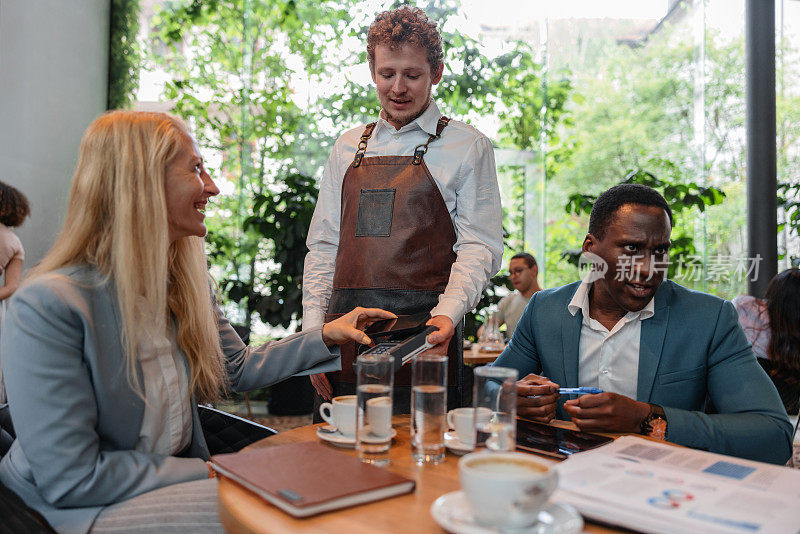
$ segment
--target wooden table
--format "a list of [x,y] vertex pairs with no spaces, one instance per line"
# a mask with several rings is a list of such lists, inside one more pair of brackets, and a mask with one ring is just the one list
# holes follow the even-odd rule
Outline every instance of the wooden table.
[[485,364],[494,362],[500,355],[503,351],[496,351],[486,352],[482,351],[474,352],[471,350],[463,350],[463,360],[465,364]]
[[[458,477],[458,457],[448,452],[444,462],[438,465],[417,466],[411,455],[409,415],[394,416],[393,424],[398,433],[391,447],[389,469],[416,481],[416,490],[412,493],[366,504],[325,513],[305,519],[296,519],[271,505],[235,483],[224,478],[220,478],[218,507],[220,519],[228,534],[251,533],[371,533],[421,533],[430,532],[440,534],[444,532],[433,519],[429,511],[432,503],[440,496],[460,489]],[[277,434],[260,441],[247,449],[258,448],[283,444],[318,440],[316,433],[317,424]],[[587,523],[586,532],[614,532],[606,528]],[[355,455],[355,449],[338,449],[348,454]],[[561,422],[559,426],[574,428],[571,423]],[[540,457],[543,463],[555,462],[547,458]]]

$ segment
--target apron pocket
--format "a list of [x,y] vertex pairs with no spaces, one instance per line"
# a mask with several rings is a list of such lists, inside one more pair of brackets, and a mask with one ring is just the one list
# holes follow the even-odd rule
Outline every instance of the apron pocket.
[[361,189],[360,193],[355,235],[359,237],[365,237],[376,236],[387,237],[391,235],[391,230],[395,193],[395,189]]

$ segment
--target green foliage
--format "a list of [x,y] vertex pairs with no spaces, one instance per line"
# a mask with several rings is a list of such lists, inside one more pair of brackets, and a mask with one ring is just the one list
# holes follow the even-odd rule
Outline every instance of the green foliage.
[[800,236],[800,183],[784,182],[778,183],[778,205],[783,208],[786,214],[786,221],[785,223],[791,235]]
[[302,279],[304,259],[306,253],[305,242],[319,191],[314,180],[306,175],[295,173],[284,177],[279,191],[266,195],[261,194],[254,197],[253,214],[243,222],[245,231],[253,231],[258,236],[268,240],[272,243],[272,260],[282,268],[269,274],[259,273],[259,278],[265,276],[258,292],[253,286],[244,286],[239,280],[228,280],[231,287],[228,292],[231,299],[238,302],[245,298],[248,306],[248,313],[257,312],[264,323],[289,327],[291,321],[302,313]]
[[[574,266],[560,259],[561,251],[570,250],[566,257],[574,257],[586,233],[589,209],[596,195],[613,185],[631,169],[648,169],[663,182],[657,186],[678,209],[673,232],[673,257],[683,253],[699,259],[705,268],[718,258],[742,257],[746,251],[742,237],[744,189],[736,185],[744,182],[744,48],[742,37],[726,41],[710,29],[705,36],[705,62],[702,66],[703,86],[696,85],[697,66],[692,36],[688,27],[671,27],[666,25],[638,48],[617,45],[612,39],[590,45],[595,49],[586,64],[576,60],[567,65],[573,73],[572,82],[576,95],[566,104],[570,113],[560,132],[562,143],[572,146],[568,156],[555,172],[548,174],[547,197],[548,215],[566,205],[566,216],[580,222],[566,247],[551,255],[551,230],[558,222],[548,220],[547,286],[554,279],[563,280],[575,273]],[[729,297],[742,291],[744,282],[719,284],[704,277],[699,281],[680,279],[681,283]],[[703,141],[703,150],[698,150],[698,141]],[[696,125],[698,115],[703,122]]]
[[323,51],[336,42],[341,21],[346,18],[348,2],[281,0],[198,0],[167,3],[153,20],[159,39],[170,46],[171,54],[152,57],[172,74],[164,95],[174,102],[176,112],[191,122],[200,145],[223,154],[219,166],[222,194],[215,201],[215,216],[209,218],[209,253],[227,302],[236,303],[241,311],[240,321],[249,327],[256,312],[266,324],[286,326],[299,316],[301,296],[299,286],[305,252],[305,236],[316,199],[316,189],[310,177],[316,174],[327,155],[312,115],[296,104],[293,81],[299,66],[309,77],[320,76],[328,66],[323,60]]
[[[665,170],[666,176],[660,179],[651,173],[643,170],[630,171],[620,183],[645,185],[660,191],[667,201],[673,213],[674,223],[670,255],[672,259],[669,269],[668,276],[673,278],[679,266],[678,258],[686,258],[697,255],[693,237],[685,231],[685,227],[679,223],[687,217],[693,216],[696,211],[704,212],[707,207],[721,204],[726,195],[721,189],[714,187],[705,187],[686,180],[676,165],[663,159],[653,159],[650,163]],[[571,195],[565,208],[568,213],[589,215],[597,197],[589,194],[577,193]],[[563,251],[562,257],[577,267],[580,250]]]
[[[575,267],[561,259],[562,252],[579,248],[586,231],[587,215],[597,194],[619,181],[627,170],[640,169],[628,179],[652,185],[663,192],[676,211],[673,253],[705,257],[741,255],[744,250],[744,51],[742,38],[725,41],[712,31],[706,32],[703,94],[697,94],[695,49],[688,29],[664,26],[640,48],[617,45],[612,32],[566,62],[551,51],[550,70],[544,70],[530,45],[517,42],[508,53],[489,59],[481,43],[460,32],[452,22],[462,15],[457,0],[430,0],[420,5],[444,30],[445,72],[434,96],[445,114],[466,121],[479,116],[495,116],[500,124],[499,146],[541,154],[544,179],[537,194],[545,195],[547,249],[543,252],[547,287],[573,281],[578,276]],[[209,220],[209,254],[230,301],[242,307],[244,323],[259,315],[269,324],[286,325],[299,309],[298,276],[302,269],[303,235],[287,233],[293,224],[306,230],[315,195],[309,177],[318,176],[336,135],[347,128],[373,120],[379,108],[374,89],[347,78],[354,68],[364,69],[366,52],[343,53],[345,39],[364,41],[376,8],[357,1],[264,0],[184,0],[169,2],[156,19],[160,39],[174,51],[158,61],[174,76],[165,94],[192,124],[201,145],[224,155],[214,166],[220,171],[222,193]],[[799,165],[792,149],[800,138],[800,100],[789,94],[779,96],[779,175],[784,183],[781,199],[788,216],[783,231],[797,231],[800,218],[797,205]],[[508,166],[498,170],[511,184],[510,200],[504,205],[508,250],[518,250],[523,243],[525,167]],[[296,78],[327,88],[324,98],[301,101],[296,93]],[[497,301],[502,278],[495,277],[477,309]],[[267,209],[299,210],[295,221],[270,219]],[[786,88],[798,85],[790,63],[777,74]],[[735,286],[694,285],[730,297]],[[467,316],[467,334],[481,321],[475,314]],[[697,150],[697,131],[703,131],[704,151]],[[403,2],[383,2],[377,10],[395,7]],[[296,248],[281,252],[287,242]]]
[[107,109],[123,109],[131,106],[138,83],[142,59],[141,52],[136,40],[139,27],[138,15],[140,11],[139,0],[110,0],[110,29],[108,79]]
[[800,236],[800,157],[796,148],[800,145],[800,96],[792,89],[800,84],[800,54],[797,48],[785,39],[776,45],[777,125],[777,161],[778,179],[779,233],[785,234],[780,242],[787,243],[780,252],[794,266],[800,265],[800,251],[797,246],[788,246],[788,242]]
[[[318,175],[335,135],[348,126],[373,121],[379,105],[373,88],[347,80],[324,99],[306,102],[303,108],[294,103],[292,78],[301,68],[312,83],[329,84],[349,68],[366,62],[365,51],[343,57],[326,55],[326,50],[336,50],[344,37],[358,37],[363,43],[374,13],[347,9],[357,2],[198,0],[169,2],[154,20],[159,39],[170,46],[171,54],[154,59],[174,75],[164,91],[178,113],[192,122],[200,145],[223,153],[219,168],[223,181],[230,184],[215,202],[217,211],[209,219],[209,253],[228,301],[242,309],[242,322],[248,325],[255,314],[268,324],[286,326],[300,314],[300,280],[305,252],[304,241],[317,193],[308,177]],[[456,30],[443,32],[446,70],[435,96],[447,115],[467,120],[470,113],[498,113],[504,123],[503,134],[509,145],[524,148],[537,145],[544,130],[555,140],[570,86],[566,80],[545,88],[541,67],[534,61],[532,51],[523,45],[495,61],[487,59],[479,42]],[[451,17],[460,15],[458,1],[438,0],[421,7],[444,28]],[[500,300],[493,285],[483,296],[482,305]],[[546,117],[530,113],[530,109],[541,109],[549,101]],[[477,317],[468,317],[468,332],[474,329]],[[494,283],[505,283],[504,277],[497,277]]]

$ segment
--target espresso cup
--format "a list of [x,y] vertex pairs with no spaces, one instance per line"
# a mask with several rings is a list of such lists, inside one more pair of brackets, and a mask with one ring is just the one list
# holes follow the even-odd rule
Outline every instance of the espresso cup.
[[345,395],[332,398],[332,402],[325,402],[320,405],[319,412],[322,418],[329,424],[337,428],[340,433],[347,437],[355,437],[356,413],[356,395]]
[[377,397],[367,400],[366,405],[367,417],[370,427],[371,433],[376,436],[383,437],[388,437],[391,431],[392,425],[392,399],[388,396]]
[[447,415],[447,422],[449,427],[453,429],[461,442],[468,447],[474,447],[476,440],[476,425],[488,423],[492,415],[491,409],[484,407],[477,408],[477,418],[475,418],[475,408],[468,407],[450,410]]
[[557,485],[558,477],[556,471],[527,454],[514,452],[479,452],[466,455],[459,460],[459,473],[461,485],[471,508],[476,522],[486,527],[517,528],[531,525],[536,522],[540,511],[546,504]]

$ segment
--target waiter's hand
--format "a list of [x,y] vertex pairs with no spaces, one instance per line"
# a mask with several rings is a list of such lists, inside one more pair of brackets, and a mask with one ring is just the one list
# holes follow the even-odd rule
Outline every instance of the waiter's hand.
[[329,401],[332,399],[332,387],[329,380],[324,373],[310,375],[310,379],[312,385],[316,391],[324,400]]
[[608,392],[597,394],[582,395],[576,399],[568,400],[564,405],[565,411],[571,416],[572,420],[581,430],[588,431],[623,432],[638,433],[642,422],[650,412],[650,405],[619,394]]
[[367,345],[371,345],[372,341],[362,330],[378,320],[397,318],[396,314],[377,308],[369,308],[357,307],[344,315],[324,325],[322,331],[322,339],[326,346],[341,345],[350,341],[354,341],[361,344]]
[[454,334],[454,326],[452,321],[448,316],[442,315],[438,315],[431,318],[426,324],[435,326],[439,329],[427,336],[427,341],[435,346],[428,350],[432,353],[437,353],[446,354],[449,343]]

